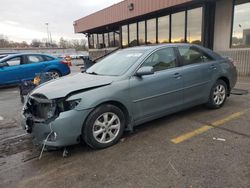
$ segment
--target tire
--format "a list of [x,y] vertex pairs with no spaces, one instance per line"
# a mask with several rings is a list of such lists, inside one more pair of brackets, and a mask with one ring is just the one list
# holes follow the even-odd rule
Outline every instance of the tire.
[[48,71],[51,75],[53,79],[57,79],[57,78],[61,77],[61,73],[59,71],[55,70],[52,70]]
[[213,109],[218,109],[222,107],[226,101],[228,92],[228,88],[226,84],[223,80],[217,80],[215,84],[213,86],[210,92],[209,99],[206,105],[208,108]]
[[124,131],[125,125],[125,116],[122,110],[114,105],[106,104],[98,107],[92,112],[91,113],[88,117],[85,124],[83,125],[82,134],[83,140],[91,147],[95,149],[101,149],[109,147],[117,143],[121,137]]

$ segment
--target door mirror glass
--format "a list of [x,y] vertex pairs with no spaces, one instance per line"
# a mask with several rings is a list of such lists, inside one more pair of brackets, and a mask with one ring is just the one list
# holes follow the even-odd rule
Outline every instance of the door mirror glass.
[[136,75],[140,77],[145,75],[149,75],[154,74],[154,68],[151,66],[143,66],[145,67],[141,67],[137,72]]

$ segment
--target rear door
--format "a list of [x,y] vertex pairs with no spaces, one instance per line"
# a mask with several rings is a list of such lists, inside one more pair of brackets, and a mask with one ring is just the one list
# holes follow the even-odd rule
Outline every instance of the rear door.
[[5,63],[7,65],[1,68],[0,69],[0,84],[10,84],[17,83],[19,82],[21,77],[22,71],[20,65],[21,67],[22,58],[21,56],[18,56],[11,58],[1,63]]
[[155,73],[151,75],[146,75],[141,77],[135,76],[131,77],[130,82],[130,95],[132,102],[132,106],[134,119],[137,123],[167,114],[167,113],[178,110],[182,104],[182,94],[183,82],[181,74],[181,67],[179,67],[174,48],[165,48],[157,51],[152,54],[141,66],[153,66]]
[[212,84],[212,79],[213,75],[217,68],[217,65],[215,60],[199,48],[192,46],[181,46],[183,47],[178,47],[182,62],[183,68],[184,95],[183,101],[185,106],[191,106],[205,102],[208,98]]
[[24,55],[24,60],[21,66],[22,70],[23,70],[22,79],[25,80],[30,80],[34,79],[34,78],[38,72],[39,73],[43,72],[44,68],[46,67],[46,63],[44,57],[41,55]]

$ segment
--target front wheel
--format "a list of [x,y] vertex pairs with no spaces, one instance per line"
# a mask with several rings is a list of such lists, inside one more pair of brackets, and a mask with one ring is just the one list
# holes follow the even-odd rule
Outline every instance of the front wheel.
[[228,89],[226,83],[222,80],[217,80],[215,84],[213,86],[211,90],[208,103],[205,105],[210,108],[215,109],[221,108],[224,104],[227,98],[227,93]]
[[123,133],[125,125],[125,116],[122,110],[115,106],[108,104],[97,107],[97,108],[90,114],[86,121],[85,126],[84,124],[82,135],[85,142],[91,147],[95,149],[100,149],[108,147],[113,145],[117,143],[121,137]]

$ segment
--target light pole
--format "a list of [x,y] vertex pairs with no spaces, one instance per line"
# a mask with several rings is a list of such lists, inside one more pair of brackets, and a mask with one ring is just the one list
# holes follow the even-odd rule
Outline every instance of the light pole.
[[47,31],[47,33],[48,41],[47,39],[48,46],[50,46],[50,42],[49,31],[49,23],[45,23]]

